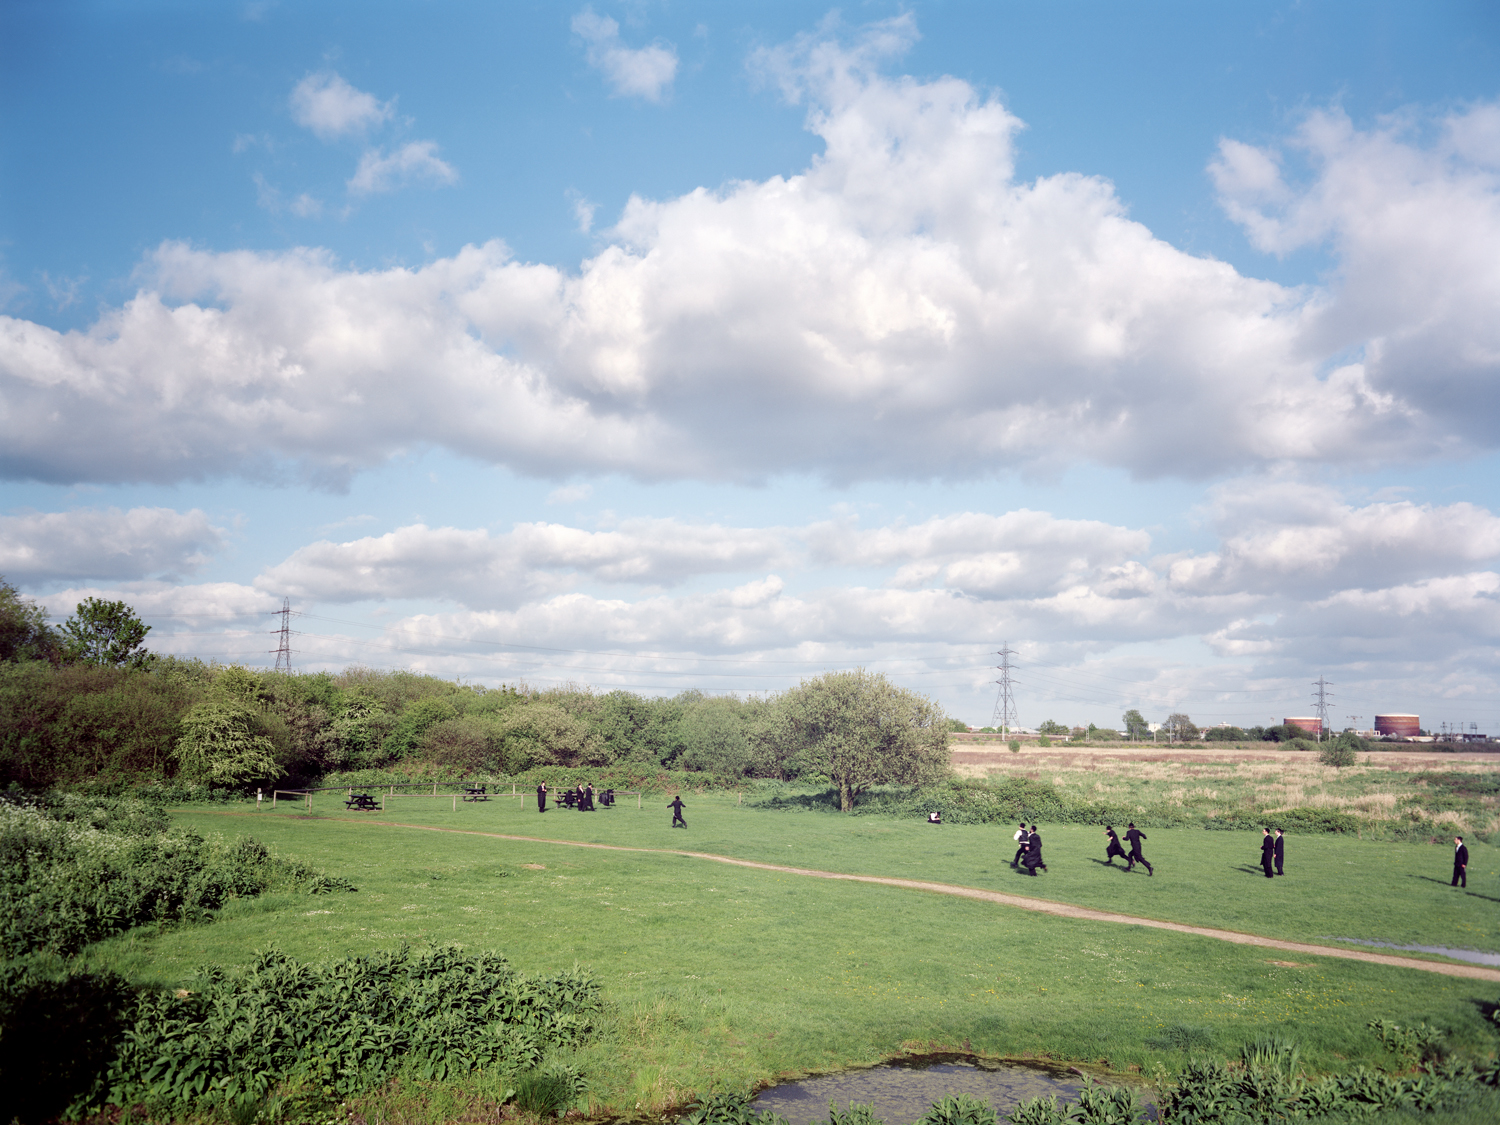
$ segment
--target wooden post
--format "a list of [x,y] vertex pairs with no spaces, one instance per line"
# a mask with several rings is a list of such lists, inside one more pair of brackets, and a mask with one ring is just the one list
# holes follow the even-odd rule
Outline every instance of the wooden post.
[[433,796],[437,796],[437,784],[435,781],[433,784]]
[[641,791],[638,791],[638,809],[642,808],[641,803]]
[[456,792],[453,796],[453,801],[452,803],[453,807],[452,811],[456,812],[456,807],[457,799]]
[[273,810],[276,805],[277,793],[279,792],[273,789]]

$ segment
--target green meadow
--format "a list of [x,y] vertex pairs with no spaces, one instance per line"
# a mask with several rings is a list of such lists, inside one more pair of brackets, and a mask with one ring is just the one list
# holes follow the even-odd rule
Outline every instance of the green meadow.
[[[1499,950],[1500,856],[1475,844],[1467,893],[1449,888],[1450,848],[1337,837],[1288,838],[1287,877],[1267,882],[1258,871],[1258,836],[1145,826],[1155,877],[1105,867],[1099,830],[1041,825],[1050,872],[1032,880],[1010,869],[1010,830],[740,806],[732,795],[685,795],[688,830],[672,830],[660,798],[638,811],[634,797],[590,814],[554,808],[539,816],[531,796],[452,807],[447,799],[396,797],[384,813],[348,813],[334,794],[322,794],[308,816],[300,806],[184,808],[174,818],[199,832],[254,836],[281,854],[351,879],[358,893],[316,897],[276,895],[231,903],[212,924],[137,931],[91,946],[87,960],[141,980],[175,985],[206,961],[237,966],[268,945],[308,960],[432,942],[499,951],[528,974],[581,965],[603,982],[610,1011],[603,1032],[578,1056],[595,1112],[659,1112],[709,1088],[744,1089],[782,1077],[875,1062],[907,1050],[964,1050],[1004,1057],[1042,1057],[1146,1076],[1181,1063],[1182,1030],[1228,1054],[1260,1031],[1293,1034],[1311,1069],[1329,1071],[1390,1060],[1366,1024],[1374,1018],[1438,1026],[1461,1052],[1489,1056],[1498,1041],[1488,1014],[1500,996],[1500,983],[1249,947],[1141,927],[1067,919],[924,892],[735,867],[675,854],[568,847],[563,841],[698,851],[823,870],[928,879],[1293,940],[1345,937]],[[541,837],[519,841],[469,832]]]

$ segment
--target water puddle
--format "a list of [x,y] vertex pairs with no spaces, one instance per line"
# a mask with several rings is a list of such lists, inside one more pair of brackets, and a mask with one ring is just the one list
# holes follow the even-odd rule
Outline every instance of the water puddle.
[[763,1091],[754,1101],[755,1110],[773,1110],[798,1125],[827,1121],[830,1100],[843,1110],[849,1102],[873,1104],[875,1116],[889,1125],[906,1125],[921,1118],[934,1102],[948,1095],[965,1093],[988,1102],[1002,1116],[1023,1101],[1040,1096],[1056,1095],[1060,1101],[1074,1098],[1083,1080],[1072,1073],[1065,1079],[1047,1068],[983,1063],[949,1057],[941,1061],[926,1060],[891,1064],[788,1083]]
[[1435,945],[1409,944],[1401,944],[1372,940],[1341,937],[1321,937],[1316,940],[1338,941],[1366,946],[1380,947],[1400,951],[1417,951],[1444,956],[1472,963],[1500,967],[1500,953],[1486,952]]

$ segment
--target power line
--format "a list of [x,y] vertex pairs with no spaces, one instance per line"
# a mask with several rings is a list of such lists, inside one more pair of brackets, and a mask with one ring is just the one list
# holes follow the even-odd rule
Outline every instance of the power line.
[[1313,684],[1317,690],[1312,694],[1315,701],[1315,711],[1320,721],[1319,740],[1321,742],[1322,732],[1328,729],[1328,701],[1335,697],[1326,690],[1330,685],[1320,673],[1320,679]]
[[291,631],[289,626],[291,611],[288,597],[284,597],[280,613],[281,623],[278,631],[279,645],[276,651],[275,671],[291,673],[291,654],[290,639]]
[[991,726],[996,727],[1003,733],[1009,733],[1010,729],[1018,725],[1013,689],[1012,669],[1010,657],[1017,654],[1008,648],[1008,642],[1002,642],[1002,647],[996,654],[1001,658],[997,668],[999,675],[996,681],[998,689],[996,702],[992,718]]

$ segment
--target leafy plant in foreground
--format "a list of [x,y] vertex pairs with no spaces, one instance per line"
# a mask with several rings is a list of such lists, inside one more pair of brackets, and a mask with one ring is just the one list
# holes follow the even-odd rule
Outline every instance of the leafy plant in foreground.
[[986,1102],[966,1094],[948,1095],[933,1103],[927,1113],[919,1120],[918,1125],[996,1125],[997,1118],[995,1110]]

